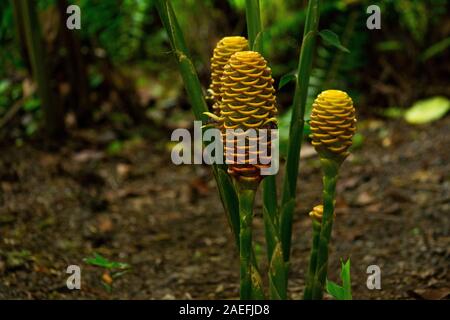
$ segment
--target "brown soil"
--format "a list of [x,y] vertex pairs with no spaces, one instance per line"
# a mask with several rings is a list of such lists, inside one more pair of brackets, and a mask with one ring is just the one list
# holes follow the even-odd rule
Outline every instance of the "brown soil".
[[[162,299],[181,298],[206,299],[238,297],[238,262],[235,247],[208,166],[176,166],[171,163],[167,145],[169,134],[164,134],[158,143],[142,142],[132,143],[118,155],[112,156],[102,150],[102,132],[80,131],[73,134],[69,144],[56,153],[44,151],[29,144],[21,147],[3,146],[0,150],[0,298],[55,299],[87,298],[92,299]],[[363,145],[343,165],[338,185],[337,218],[334,229],[329,279],[338,281],[340,258],[351,258],[354,299],[446,298],[450,292],[449,260],[450,246],[450,162],[449,155],[450,135],[450,117],[428,126],[412,127],[398,121],[383,122],[372,120],[364,122],[361,131],[365,138]],[[320,199],[321,179],[317,156],[313,155],[302,159],[298,204],[296,209],[290,282],[290,296],[295,299],[301,298],[310,247],[311,226],[307,213]],[[93,256],[94,251],[113,261],[130,263],[132,271],[114,280],[110,292],[102,286],[102,281],[112,282],[104,269],[86,264],[82,258]],[[70,291],[66,287],[66,267],[72,263],[82,267],[82,289]],[[366,286],[366,267],[374,264],[381,268],[381,290],[368,290]],[[256,241],[264,248],[260,203],[258,202],[255,215]]]

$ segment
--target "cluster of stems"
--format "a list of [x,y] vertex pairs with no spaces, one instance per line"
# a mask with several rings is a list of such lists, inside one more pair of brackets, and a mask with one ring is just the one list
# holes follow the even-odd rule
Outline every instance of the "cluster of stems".
[[304,294],[304,300],[317,299],[322,299],[327,275],[328,265],[328,259],[329,245],[334,219],[334,206],[335,192],[339,165],[335,161],[321,158],[321,162],[324,174],[323,179],[323,213],[319,222],[316,217],[312,217],[313,231],[313,238],[307,277],[307,283]]

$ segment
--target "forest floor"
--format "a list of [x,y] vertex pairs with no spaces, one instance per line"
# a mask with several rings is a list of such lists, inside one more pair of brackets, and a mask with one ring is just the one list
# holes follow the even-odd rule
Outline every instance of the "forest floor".
[[[173,165],[170,160],[169,134],[163,133],[157,144],[143,140],[135,140],[113,156],[105,150],[105,143],[111,135],[108,129],[74,131],[68,143],[57,152],[49,152],[27,143],[20,147],[4,144],[0,149],[0,299],[128,299],[226,299],[238,297],[238,262],[236,249],[221,206],[209,168],[205,166]],[[450,253],[450,116],[430,125],[413,127],[396,120],[368,120],[361,122],[360,131],[366,139],[343,165],[339,182],[329,278],[338,283],[340,260],[350,258],[354,299],[447,299],[450,293],[449,257]],[[318,159],[309,145],[304,145],[293,233],[293,247],[289,288],[291,299],[301,299],[311,240],[311,224],[307,213],[318,203],[321,193],[321,177]],[[95,254],[131,265],[127,273],[114,275],[105,269],[84,262],[84,258],[91,257]],[[69,290],[66,286],[68,265],[79,265],[81,269],[81,290]],[[368,265],[378,265],[381,269],[381,290],[369,290],[366,285]],[[255,237],[259,248],[264,248],[260,198],[255,213]],[[264,250],[258,250],[264,269]]]

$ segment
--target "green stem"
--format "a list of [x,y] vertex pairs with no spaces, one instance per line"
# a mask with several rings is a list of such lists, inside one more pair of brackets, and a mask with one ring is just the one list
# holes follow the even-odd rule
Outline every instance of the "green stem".
[[309,264],[307,277],[307,281],[305,290],[304,295],[304,300],[312,300],[312,288],[314,281],[315,274],[317,263],[317,255],[320,236],[321,228],[321,224],[314,219],[312,219],[313,229],[313,238]]
[[262,185],[263,209],[263,215],[265,226],[266,239],[267,251],[269,263],[276,245],[275,236],[279,238],[278,225],[279,225],[277,212],[278,208],[277,209],[276,185],[275,176],[268,176],[263,179]]
[[304,118],[305,114],[307,97],[312,61],[318,29],[318,25],[320,16],[320,0],[310,0],[308,6],[303,39],[300,56],[295,90],[289,134],[289,140],[285,174],[284,178],[281,208],[280,228],[283,247],[283,252],[285,261],[289,261],[292,235],[292,223],[293,213],[296,195],[297,181],[299,170],[299,164],[301,147],[303,139]]
[[[286,299],[287,274],[286,273],[287,269],[282,258],[282,249],[280,241],[277,196],[276,175],[264,177],[262,184],[263,200],[263,216],[265,231],[265,235],[269,268],[269,290],[271,299]],[[248,35],[250,46],[253,50],[257,51],[263,54],[264,47],[262,33],[263,28],[260,17],[261,13],[259,0],[246,0],[246,14]]]
[[262,26],[260,12],[260,4],[259,0],[246,0],[246,16],[248,36],[249,44],[251,49],[258,52],[263,53],[263,48],[262,41],[256,39],[261,36]]
[[338,172],[340,163],[337,162],[331,159],[321,159],[321,163],[324,175],[323,180],[323,215],[319,240],[318,245],[317,262],[311,298],[314,299],[322,299],[327,275],[328,265],[328,255],[334,217],[334,204],[336,184],[338,176]]
[[252,298],[252,227],[253,209],[255,194],[255,190],[244,189],[238,191],[240,218],[240,231],[239,235],[240,239],[240,296],[241,300],[248,300]]

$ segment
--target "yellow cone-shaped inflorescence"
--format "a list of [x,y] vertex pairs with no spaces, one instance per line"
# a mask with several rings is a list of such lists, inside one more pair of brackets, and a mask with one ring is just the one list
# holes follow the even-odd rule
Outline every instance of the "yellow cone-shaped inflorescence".
[[[258,137],[247,140],[256,139],[266,152],[258,148],[257,152],[259,160],[263,157],[270,157],[270,138],[265,137],[263,142],[259,129],[275,129],[277,125],[276,115],[277,113],[275,91],[273,85],[274,81],[266,61],[259,53],[252,51],[243,51],[233,54],[224,69],[222,80],[220,107],[220,114],[221,128],[225,141],[227,129],[241,129],[245,132],[249,129],[255,129]],[[236,155],[246,153],[246,161],[228,165],[229,173],[241,180],[259,182],[262,178],[259,170],[265,165],[248,162],[249,154],[255,150],[235,144],[231,150],[224,142],[224,152],[227,159],[237,159]]]
[[356,129],[356,124],[355,111],[352,100],[347,93],[337,90],[325,90],[314,100],[310,121],[312,144],[321,158],[332,159],[341,163],[349,154],[348,150],[352,143],[352,139]]
[[323,214],[323,205],[318,205],[313,208],[313,209],[309,214],[310,218],[319,223],[321,223]]
[[[322,221],[323,213],[323,205],[321,204],[316,206],[315,206],[309,214],[310,218],[315,221],[319,223],[319,225]],[[336,216],[335,212],[334,214],[334,218]]]
[[219,115],[219,109],[218,104],[220,101],[222,82],[221,81],[224,69],[230,58],[235,52],[245,51],[249,49],[249,45],[247,39],[243,37],[237,36],[232,36],[228,37],[225,37],[217,43],[213,53],[213,57],[211,59],[211,83],[209,88],[208,93],[210,97],[213,101],[213,110],[216,115]]

